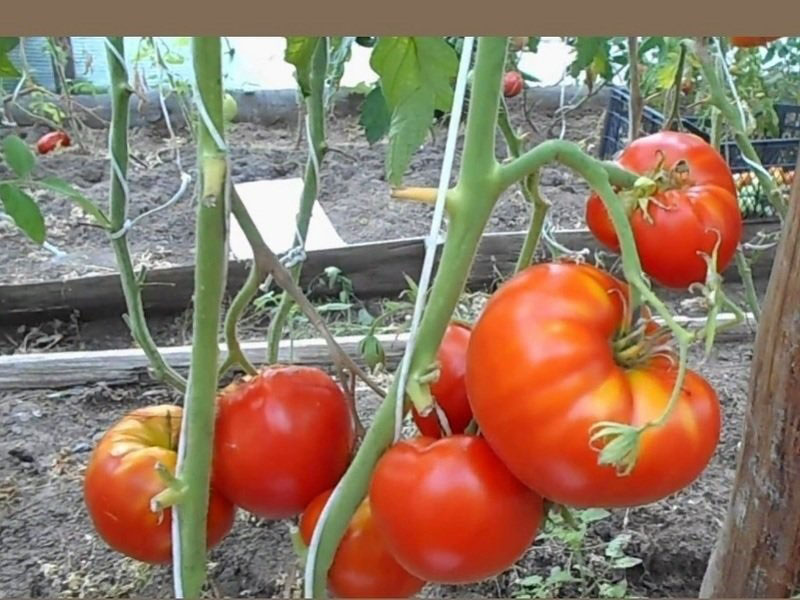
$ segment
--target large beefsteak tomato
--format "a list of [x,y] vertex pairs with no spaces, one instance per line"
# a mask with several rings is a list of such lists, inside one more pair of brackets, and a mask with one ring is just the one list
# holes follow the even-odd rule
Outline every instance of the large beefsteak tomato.
[[[712,146],[696,135],[671,131],[664,131],[635,140],[623,150],[617,161],[621,167],[654,180],[656,187],[650,198],[631,199],[628,208],[630,222],[643,270],[659,283],[667,287],[682,288],[705,281],[708,266],[703,254],[710,256],[718,243],[716,267],[719,272],[727,267],[734,255],[742,234],[742,222],[734,180],[725,160]],[[619,243],[613,225],[599,196],[592,193],[586,205],[586,223],[597,239],[612,250],[619,251]],[[643,207],[638,200],[647,200]]]
[[[720,406],[714,390],[701,376],[689,370],[675,408],[663,425],[646,429],[641,435],[637,462],[629,474],[620,476],[613,466],[599,465],[597,449],[590,446],[590,427],[604,420],[638,427],[659,418],[668,403],[678,373],[673,359],[658,352],[637,355],[636,346],[615,350],[612,343],[623,322],[628,290],[626,285],[593,266],[562,263],[541,263],[519,273],[494,292],[474,326],[468,352],[467,385],[472,411],[481,431],[498,456],[521,481],[550,501],[578,507],[621,507],[645,504],[664,498],[691,483],[707,465],[718,443],[721,425]],[[665,335],[657,330],[649,334],[662,347]]]
[[[437,357],[440,367],[439,377],[430,387],[431,394],[445,415],[452,434],[463,433],[473,418],[466,393],[466,385],[464,380],[466,369],[466,355],[471,329],[463,323],[454,322],[449,324],[437,353]],[[412,418],[423,435],[435,438],[441,437],[442,431],[435,411],[423,417],[412,407]]]
[[[166,488],[155,467],[160,462],[171,474],[175,472],[182,411],[181,406],[161,405],[137,409],[126,415],[105,433],[91,455],[85,475],[84,496],[90,517],[100,537],[114,549],[139,561],[157,564],[169,563],[171,559],[171,508],[159,513],[151,512],[150,500]],[[215,490],[212,482],[209,503],[207,526],[207,545],[212,548],[231,530],[236,508]]]
[[543,516],[543,502],[539,496],[527,488],[511,474],[481,436],[453,435],[438,440],[422,437],[398,442],[384,453],[376,465],[369,491],[373,516],[389,550],[403,567],[416,576],[427,581],[456,584],[479,581],[508,569],[533,542]]
[[349,463],[355,443],[355,427],[346,397],[334,380],[322,370],[312,367],[279,365],[267,368],[256,375],[231,384],[218,395],[213,470],[218,489],[235,504],[261,517],[274,519],[298,516],[315,496],[335,485]]
[[[414,595],[424,586],[425,582],[409,573],[401,567],[389,552],[373,520],[369,498],[365,498],[355,512],[337,548],[333,562],[328,572],[328,583],[330,590],[336,597],[347,598],[400,598]],[[315,498],[304,511],[300,520],[300,533],[306,545],[310,544],[314,529],[321,513],[333,490],[328,490]]]

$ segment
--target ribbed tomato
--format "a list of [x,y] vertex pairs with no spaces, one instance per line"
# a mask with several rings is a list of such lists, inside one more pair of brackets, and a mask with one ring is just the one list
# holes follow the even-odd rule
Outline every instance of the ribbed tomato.
[[496,575],[512,566],[533,542],[543,516],[543,500],[513,477],[482,437],[455,435],[436,440],[423,437],[400,441],[386,451],[379,460],[373,473],[369,494],[373,516],[389,550],[403,567],[421,579],[441,583],[461,583],[474,582]]
[[628,286],[593,266],[562,263],[541,263],[518,273],[495,292],[474,326],[468,353],[467,388],[475,419],[489,444],[516,477],[543,497],[562,504],[580,507],[626,507],[654,502],[680,490],[698,477],[710,460],[718,442],[721,427],[720,406],[713,388],[699,375],[689,370],[676,406],[667,421],[659,427],[647,429],[641,436],[638,460],[630,474],[620,476],[614,467],[598,465],[598,452],[590,446],[590,428],[601,420],[640,426],[659,417],[667,405],[677,373],[674,362],[663,355],[663,348],[648,352],[648,340],[662,347],[665,335],[657,330],[629,343],[617,339],[627,303]]
[[731,36],[730,39],[732,46],[739,47],[748,48],[762,46],[766,45],[770,42],[778,39],[782,36],[766,36],[758,37],[736,36]]
[[[421,590],[425,582],[409,573],[401,567],[387,549],[372,516],[369,499],[365,498],[354,514],[337,548],[333,562],[328,572],[328,585],[334,596],[344,598],[400,598],[414,595]],[[304,511],[300,520],[300,532],[305,545],[310,544],[314,529],[321,513],[332,491],[328,490],[315,498]]]
[[[91,455],[85,475],[84,496],[90,517],[100,537],[115,550],[140,561],[157,564],[171,562],[171,508],[160,514],[150,511],[150,500],[166,488],[155,467],[159,462],[171,473],[175,472],[182,411],[180,406],[162,405],[137,409],[126,415],[106,432]],[[207,522],[207,546],[213,547],[229,532],[233,524],[235,507],[215,490],[212,481]]]
[[261,517],[277,519],[298,516],[314,497],[335,485],[349,464],[355,441],[355,428],[346,397],[333,379],[320,369],[302,366],[273,366],[231,385],[219,394],[216,422],[213,470],[218,489],[235,504]]
[[[665,287],[684,288],[695,282],[705,282],[708,265],[702,254],[711,255],[719,239],[716,267],[718,271],[724,270],[732,259],[742,234],[742,221],[733,177],[724,159],[712,146],[696,135],[681,132],[664,131],[634,140],[622,152],[617,161],[620,166],[635,173],[651,177],[658,186],[646,205],[646,214],[635,198],[629,197],[628,209],[630,222],[643,271]],[[592,193],[586,205],[586,223],[597,239],[612,250],[619,251],[619,243],[613,225],[599,196]]]
[[[466,355],[471,329],[465,324],[453,322],[447,328],[437,353],[437,360],[440,365],[439,378],[430,386],[431,394],[447,419],[452,434],[463,433],[473,418],[466,393],[466,385],[464,380],[466,369]],[[435,411],[423,417],[412,406],[412,418],[423,435],[435,438],[441,437],[442,431]]]

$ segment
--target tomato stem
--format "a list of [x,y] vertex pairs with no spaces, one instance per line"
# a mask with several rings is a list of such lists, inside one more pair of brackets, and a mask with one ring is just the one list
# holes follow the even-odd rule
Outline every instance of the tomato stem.
[[[107,59],[109,67],[111,86],[111,120],[109,146],[112,167],[109,201],[109,219],[108,228],[111,233],[123,231],[126,226],[128,203],[127,169],[129,152],[128,137],[129,108],[131,89],[124,60],[124,37],[107,37]],[[120,281],[126,303],[128,317],[127,321],[132,337],[146,355],[155,377],[181,392],[186,390],[186,380],[166,363],[151,335],[144,312],[141,291],[142,286],[134,270],[127,240],[127,232],[110,238],[120,275]]]
[[[473,84],[458,184],[448,195],[449,227],[428,303],[421,321],[409,371],[409,384],[434,362],[437,351],[465,285],[481,236],[501,189],[497,182],[498,165],[495,155],[495,134],[507,38],[484,37],[478,40]],[[352,516],[365,494],[376,462],[392,442],[395,428],[395,398],[399,379],[395,376],[386,397],[375,415],[373,422],[351,464],[328,500],[319,519],[315,534],[319,541],[309,549],[306,578],[313,583],[305,589],[307,599],[325,594],[326,576],[339,542]]]
[[216,37],[194,37],[192,47],[193,61],[197,84],[196,101],[199,115],[197,160],[202,178],[197,201],[193,333],[189,381],[185,397],[176,476],[187,487],[185,495],[173,510],[173,565],[176,597],[199,597],[206,577],[206,522],[208,509],[219,351],[218,341],[221,308],[226,279],[230,181],[223,135],[223,98],[220,39]]
[[[319,169],[326,153],[324,96],[328,59],[328,40],[324,36],[318,38],[311,60],[311,66],[309,78],[309,95],[305,98],[307,130],[309,153],[305,170],[302,195],[296,221],[295,245],[304,246],[319,185]],[[289,313],[294,303],[292,296],[284,290],[281,296],[280,303],[272,318],[268,334],[268,361],[271,365],[277,362],[280,342]],[[302,261],[291,268],[293,281],[298,281],[302,268]]]

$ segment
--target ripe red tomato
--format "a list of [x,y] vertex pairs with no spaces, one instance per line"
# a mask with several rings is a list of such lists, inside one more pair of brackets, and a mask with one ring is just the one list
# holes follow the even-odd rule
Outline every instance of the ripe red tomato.
[[346,469],[354,447],[355,428],[346,398],[337,383],[321,369],[302,366],[275,366],[266,369],[254,377],[248,377],[227,387],[219,395],[215,434],[214,473],[219,490],[235,504],[261,517],[276,519],[299,515],[314,497],[335,485]]
[[513,97],[518,95],[522,90],[524,85],[522,75],[516,71],[510,71],[505,73],[503,80],[503,92],[505,97]]
[[[445,414],[452,433],[463,433],[473,418],[467,397],[464,379],[466,368],[466,354],[471,330],[466,325],[453,322],[447,328],[437,354],[437,359],[440,364],[440,376],[431,386],[431,392],[436,402]],[[435,411],[423,418],[412,406],[412,418],[423,435],[435,438],[441,437],[442,433]]]
[[[334,596],[342,598],[398,598],[412,596],[421,590],[425,582],[409,573],[401,567],[389,552],[373,520],[369,499],[365,498],[354,514],[340,542],[328,573],[328,585]],[[306,545],[310,544],[314,529],[327,500],[333,490],[328,490],[315,498],[304,511],[300,521],[300,533]]]
[[409,572],[426,581],[457,584],[477,581],[496,575],[510,567],[533,542],[543,516],[542,499],[515,479],[482,437],[455,435],[436,440],[424,437],[401,441],[390,448],[377,463],[369,491],[373,516],[389,550]]
[[[684,288],[695,282],[705,282],[708,265],[699,252],[711,254],[719,236],[720,242],[717,258],[717,271],[725,270],[732,259],[742,234],[742,222],[735,185],[729,168],[722,156],[709,144],[696,135],[671,131],[664,131],[635,140],[625,148],[618,159],[619,165],[633,172],[658,179],[658,189],[646,207],[651,223],[634,199],[629,208],[630,222],[643,270],[657,282],[667,287]],[[598,194],[591,194],[586,207],[586,223],[597,239],[612,250],[619,251],[617,236],[603,203]],[[682,173],[674,168],[684,160],[689,173]]]
[[63,131],[55,131],[42,135],[37,143],[37,151],[41,154],[46,154],[60,147],[67,147],[71,145],[71,140],[67,133]]
[[765,46],[770,42],[778,39],[782,36],[766,36],[758,37],[736,36],[731,36],[730,39],[732,45],[736,47],[748,48],[761,46]]
[[[161,564],[171,562],[171,508],[158,515],[150,510],[150,500],[166,487],[154,467],[159,462],[174,474],[177,460],[177,448],[181,424],[182,409],[178,406],[162,405],[137,409],[126,415],[107,431],[91,455],[85,475],[84,496],[90,517],[100,537],[113,549],[142,562]],[[236,508],[216,491],[212,483],[209,501],[207,528],[207,544],[209,548],[217,544],[232,528]]]
[[[718,443],[721,425],[720,406],[713,388],[699,375],[689,370],[677,405],[664,425],[643,432],[638,460],[630,474],[620,477],[614,467],[598,465],[598,454],[590,445],[590,427],[603,420],[639,426],[659,417],[669,401],[677,372],[671,357],[628,351],[615,353],[612,347],[622,324],[628,297],[628,286],[593,266],[562,263],[541,263],[518,273],[495,292],[474,326],[468,353],[466,386],[475,418],[488,443],[516,477],[543,497],[558,503],[579,507],[621,507],[645,504],[664,498],[691,483],[705,469]],[[649,327],[651,338],[662,344],[664,335]]]

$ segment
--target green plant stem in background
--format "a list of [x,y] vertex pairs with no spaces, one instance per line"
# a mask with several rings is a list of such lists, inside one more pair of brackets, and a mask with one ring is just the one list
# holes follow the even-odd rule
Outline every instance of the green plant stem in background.
[[[132,91],[128,82],[125,66],[120,63],[115,52],[108,48],[107,54],[111,83],[111,102],[112,116],[110,136],[110,152],[112,164],[116,164],[118,171],[112,170],[109,204],[109,228],[112,233],[122,231],[126,224],[128,207],[126,178],[129,152],[128,139],[129,104]],[[134,271],[127,240],[127,233],[111,238],[120,277],[121,284],[127,307],[127,323],[134,339],[144,352],[156,377],[182,392],[186,390],[186,382],[180,375],[167,365],[160,353],[150,333],[145,316],[141,295],[141,282]],[[123,37],[109,37],[109,42],[124,60]]]
[[[300,239],[295,242],[305,243],[314,204],[316,200],[319,184],[319,168],[326,152],[325,131],[325,115],[324,96],[328,59],[328,39],[320,36],[317,41],[312,60],[309,81],[310,93],[305,100],[308,123],[309,153],[304,176],[304,185],[296,222]],[[268,337],[268,363],[273,364],[277,361],[280,341],[282,337],[285,324],[294,302],[291,296],[284,291],[281,296],[280,302],[271,322]],[[297,282],[301,272],[302,262],[291,268],[293,279]]]
[[[193,37],[192,54],[197,83],[197,101],[201,116],[198,129],[198,161],[201,177],[197,202],[196,249],[192,352],[188,386],[184,403],[184,412],[177,475],[188,490],[177,507],[180,548],[180,575],[183,597],[199,598],[206,574],[206,528],[213,440],[215,399],[217,390],[218,340],[221,307],[225,286],[227,259],[228,180],[226,150],[219,148],[212,131],[221,137],[223,133],[221,54],[220,39],[215,37]],[[210,124],[201,115],[207,113]]]

